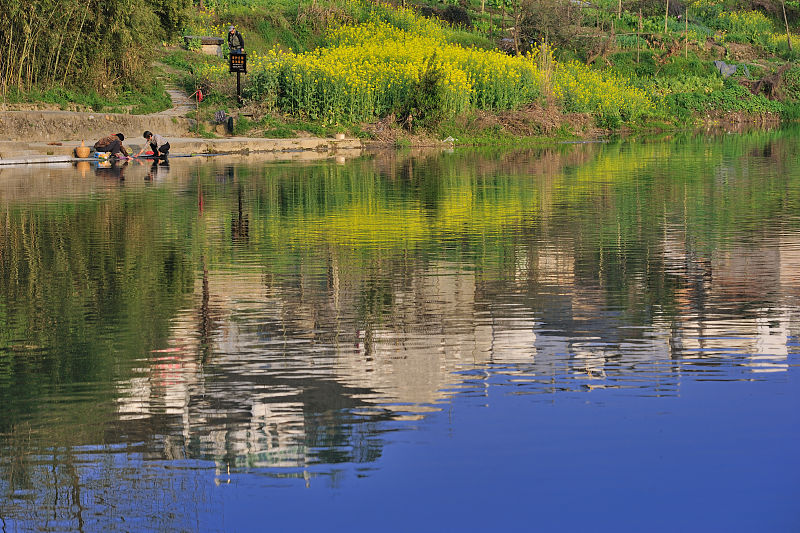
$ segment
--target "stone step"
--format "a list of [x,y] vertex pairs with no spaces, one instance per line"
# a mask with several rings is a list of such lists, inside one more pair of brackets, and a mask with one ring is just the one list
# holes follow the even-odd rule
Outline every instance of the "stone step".
[[[22,143],[14,141],[0,141],[0,158],[19,158],[45,156],[74,156],[76,147],[80,146],[80,142],[65,142],[60,145],[50,145],[46,143]],[[143,146],[143,142],[136,141],[129,143],[126,138],[124,145],[129,152],[133,151],[135,154]]]
[[64,155],[52,156],[32,155],[30,156],[20,156],[12,158],[6,158],[0,159],[0,165],[38,164],[51,163],[69,163],[73,161],[73,157]]
[[[48,155],[45,151],[36,150],[28,149],[20,150],[11,146],[6,147],[0,147],[0,159],[19,158],[23,158],[35,156]],[[55,151],[50,155],[55,155]],[[63,155],[62,153],[57,155]]]

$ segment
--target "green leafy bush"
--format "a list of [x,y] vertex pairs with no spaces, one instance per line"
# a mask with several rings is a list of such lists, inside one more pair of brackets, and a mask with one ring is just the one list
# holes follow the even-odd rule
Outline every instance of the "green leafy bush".
[[444,110],[445,96],[442,84],[445,74],[434,53],[428,60],[421,72],[415,89],[409,92],[404,112],[405,117],[413,117],[413,125],[420,125],[428,127],[436,127],[444,116]]
[[729,79],[725,81],[723,88],[709,93],[701,92],[677,93],[668,95],[665,100],[673,112],[679,115],[685,115],[685,111],[702,112],[711,110],[718,111],[741,111],[751,113],[779,113],[783,112],[783,106],[780,102],[772,101],[761,95],[753,95],[744,87]]
[[796,102],[800,102],[800,65],[795,65],[784,73],[784,82],[786,85],[786,95],[789,100]]
[[730,12],[723,12],[718,15],[715,20],[717,27],[728,32],[728,39],[734,41],[743,42],[747,42],[760,45],[766,45],[768,35],[775,30],[772,23],[763,13],[755,11],[732,11]]
[[787,121],[796,121],[800,120],[800,101],[796,101],[790,102],[784,104],[781,112],[781,116],[782,120]]

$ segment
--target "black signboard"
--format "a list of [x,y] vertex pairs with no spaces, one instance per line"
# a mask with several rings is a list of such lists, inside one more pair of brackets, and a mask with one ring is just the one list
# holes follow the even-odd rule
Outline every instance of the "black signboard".
[[232,52],[229,56],[229,73],[247,73],[247,53],[241,53],[237,54]]

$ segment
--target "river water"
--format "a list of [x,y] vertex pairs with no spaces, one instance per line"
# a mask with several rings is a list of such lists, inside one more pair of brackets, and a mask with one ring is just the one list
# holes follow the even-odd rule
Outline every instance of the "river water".
[[583,144],[541,149],[377,153],[329,160],[280,162],[248,157],[173,158],[168,165],[132,164],[122,167],[0,167],[0,531],[584,531],[800,531],[800,372],[800,128],[772,132]]

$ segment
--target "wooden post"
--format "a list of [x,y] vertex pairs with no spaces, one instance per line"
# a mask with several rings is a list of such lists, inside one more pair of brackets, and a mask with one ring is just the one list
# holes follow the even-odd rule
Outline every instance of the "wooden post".
[[792,51],[792,47],[791,36],[788,24],[788,22],[785,9],[785,0],[782,0],[781,4],[782,4],[783,15],[785,24],[785,27],[787,35],[787,40],[788,48],[790,52]]
[[611,28],[611,34],[610,38],[612,50],[616,45],[616,44],[615,24],[612,16],[611,22],[610,20]]
[[664,32],[665,36],[666,36],[668,29],[667,24],[668,20],[669,6],[669,0],[666,0],[665,19],[664,28]]
[[622,0],[619,0],[618,3],[618,19],[621,19],[622,4]]
[[519,0],[515,0],[513,5],[514,11],[512,20],[514,21],[514,30],[513,34],[514,40],[515,52],[517,56],[521,56],[520,41],[520,29],[522,18],[522,13]]
[[640,62],[640,44],[642,25],[642,12],[640,7],[639,14],[639,19],[637,29],[637,64],[641,63]]
[[688,59],[688,2],[685,9],[685,58]]

